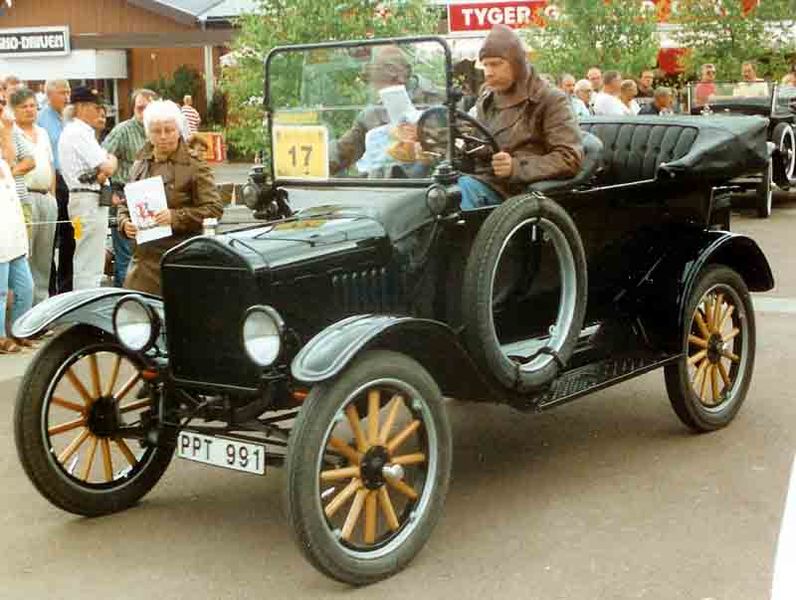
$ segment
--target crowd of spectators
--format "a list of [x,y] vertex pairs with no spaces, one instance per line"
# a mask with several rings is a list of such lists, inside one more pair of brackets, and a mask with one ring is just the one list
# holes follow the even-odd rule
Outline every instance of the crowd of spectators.
[[[33,306],[55,294],[100,286],[106,264],[106,240],[111,236],[115,260],[114,285],[136,288],[135,281],[125,280],[136,255],[134,240],[136,233],[128,218],[119,217],[120,227],[110,227],[109,213],[124,208],[123,185],[157,171],[163,176],[169,208],[155,215],[158,224],[171,224],[175,236],[161,248],[157,258],[172,242],[200,232],[202,217],[219,217],[222,209],[210,170],[188,144],[201,119],[187,96],[182,109],[170,101],[158,101],[155,91],[139,89],[132,94],[133,117],[114,126],[107,135],[107,105],[97,90],[82,86],[73,89],[67,80],[51,80],[33,90],[13,75],[0,78],[0,354],[15,353],[37,342],[12,338],[9,325]],[[133,168],[139,159],[147,168],[134,177]],[[175,165],[187,165],[189,170],[180,170],[175,182]],[[168,130],[170,136],[163,152],[163,129]],[[147,161],[154,151],[156,165],[149,167]]]
[[[592,66],[587,71],[583,79],[578,80],[570,73],[561,74],[556,80],[558,86],[569,98],[573,110],[578,119],[593,116],[671,115],[678,112],[675,90],[670,87],[655,84],[655,71],[643,70],[636,79],[626,78],[617,70],[603,70],[598,66]],[[695,86],[695,106],[707,104],[710,97],[716,93],[717,70],[714,64],[702,64],[699,79]],[[739,80],[745,94],[753,95],[769,95],[768,85],[758,77],[756,64],[752,61],[745,61],[742,66]],[[796,86],[796,70],[792,70],[783,76],[780,83],[784,85]],[[738,78],[727,74],[726,79],[730,81]]]

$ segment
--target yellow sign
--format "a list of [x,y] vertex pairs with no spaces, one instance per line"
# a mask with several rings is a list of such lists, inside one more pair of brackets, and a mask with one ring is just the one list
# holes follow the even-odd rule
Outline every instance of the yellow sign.
[[274,122],[278,124],[317,124],[319,121],[319,115],[317,111],[278,111],[273,114]]
[[273,151],[275,175],[276,179],[329,179],[329,153],[328,132],[324,126],[300,125],[273,125]]

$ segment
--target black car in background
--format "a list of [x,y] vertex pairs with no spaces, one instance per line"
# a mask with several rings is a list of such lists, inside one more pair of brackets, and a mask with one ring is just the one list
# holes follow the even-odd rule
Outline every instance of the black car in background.
[[[498,150],[489,132],[455,107],[458,96],[452,84],[450,50],[441,38],[406,38],[277,48],[266,59],[266,95],[270,140],[269,165],[255,172],[244,196],[265,220],[222,235],[196,237],[171,250],[161,261],[163,298],[114,288],[78,291],[48,299],[14,324],[13,334],[24,338],[66,323],[32,361],[16,399],[15,434],[20,461],[37,490],[58,508],[87,517],[113,513],[133,505],[156,484],[174,455],[259,476],[285,465],[287,516],[301,552],[323,573],[350,584],[368,584],[402,570],[424,545],[441,513],[451,472],[452,440],[444,399],[505,404],[528,413],[541,412],[652,370],[663,370],[668,398],[681,422],[698,433],[728,426],[746,398],[755,359],[755,315],[749,292],[771,290],[774,278],[762,251],[751,238],[729,232],[729,181],[768,163],[767,122],[756,117],[595,118],[582,123],[586,156],[581,174],[571,180],[538,182],[498,206],[462,212],[458,180],[473,167],[473,159]],[[385,92],[370,85],[384,48],[405,58],[412,72],[409,85]],[[340,161],[342,142],[353,124],[369,118],[364,154],[353,164]],[[324,101],[306,103],[304,68],[324,73]],[[399,125],[415,131],[417,142],[398,136]]]
[[773,191],[777,187],[786,191],[796,183],[796,136],[793,131],[796,126],[796,87],[762,80],[753,82],[703,82],[690,84],[687,88],[687,104],[689,114],[702,116],[757,115],[768,119],[768,139],[774,149],[772,160],[761,173],[736,179],[734,183],[742,185],[746,189],[754,189],[756,197],[755,206],[760,218],[768,218],[772,210]]

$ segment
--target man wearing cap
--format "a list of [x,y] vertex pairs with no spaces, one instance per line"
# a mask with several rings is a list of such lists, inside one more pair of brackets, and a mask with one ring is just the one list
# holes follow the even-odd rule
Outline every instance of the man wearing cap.
[[[70,102],[74,107],[74,118],[65,126],[59,141],[59,156],[64,179],[69,189],[69,215],[75,226],[75,242],[73,286],[74,290],[99,287],[105,264],[105,241],[108,234],[108,208],[99,205],[100,188],[117,169],[117,159],[103,149],[97,141],[93,127],[104,101],[96,90],[81,86],[72,90]],[[96,175],[90,183],[83,183],[78,179],[89,173]]]
[[465,209],[500,203],[504,198],[524,191],[531,182],[574,177],[579,171],[582,160],[582,147],[580,130],[566,94],[543,81],[528,62],[522,42],[513,30],[503,25],[496,25],[489,33],[479,53],[479,58],[484,68],[486,90],[477,101],[477,119],[491,132],[501,150],[493,155],[490,162],[483,161],[477,166],[474,177],[465,176],[460,178],[459,183],[462,193],[461,207]]

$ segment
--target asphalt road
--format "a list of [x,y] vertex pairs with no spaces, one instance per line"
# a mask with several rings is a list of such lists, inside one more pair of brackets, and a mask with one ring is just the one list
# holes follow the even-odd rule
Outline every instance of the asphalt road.
[[282,510],[283,472],[275,470],[263,478],[205,467],[176,459],[162,480],[138,507],[117,515],[92,520],[75,517],[53,508],[36,493],[18,465],[10,426],[20,362],[0,364],[0,439],[0,526],[3,555],[0,561],[0,598],[188,598],[453,598],[568,599],[755,600],[769,597],[776,545],[796,441],[796,370],[792,367],[796,332],[796,255],[791,250],[796,223],[796,203],[776,206],[773,218],[762,222],[742,213],[732,228],[754,234],[768,254],[777,278],[777,288],[759,301],[757,366],[746,404],[733,425],[722,431],[697,437],[681,426],[668,405],[661,372],[655,372],[539,416],[523,415],[506,408],[449,403],[455,443],[453,480],[443,516],[428,545],[405,572],[367,589],[352,589],[324,578],[304,562],[292,541]]

